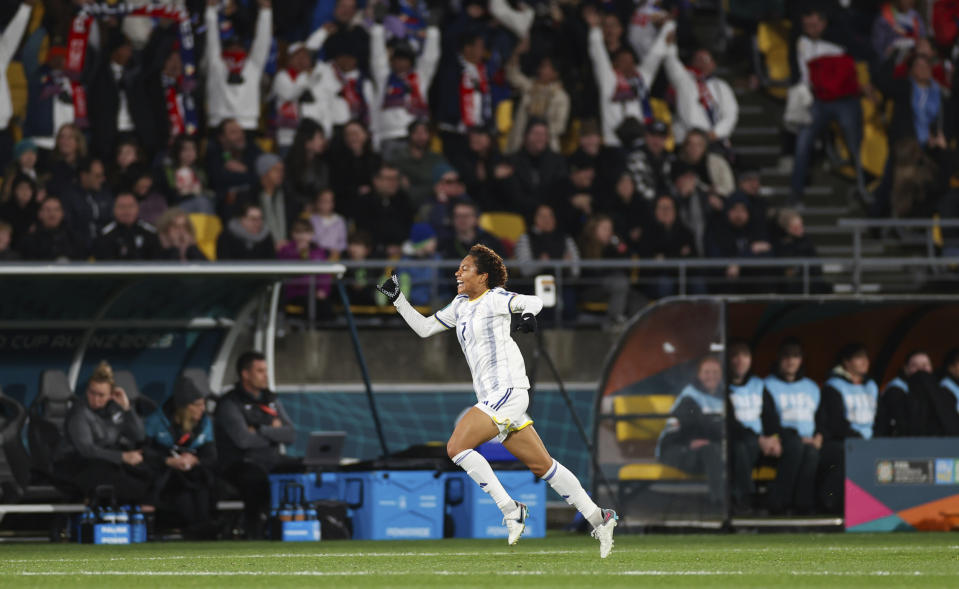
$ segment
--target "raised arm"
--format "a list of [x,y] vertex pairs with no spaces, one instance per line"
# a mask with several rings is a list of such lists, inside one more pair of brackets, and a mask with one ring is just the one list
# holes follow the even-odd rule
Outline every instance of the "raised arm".
[[675,36],[675,21],[669,21],[663,25],[655,42],[647,55],[643,57],[638,69],[642,77],[645,84],[651,85],[656,76],[662,62],[667,54]]
[[429,26],[426,30],[426,37],[420,57],[418,58],[417,69],[418,74],[421,80],[421,85],[424,91],[430,86],[438,65],[440,57],[440,31],[438,27],[434,26]]
[[615,86],[615,73],[613,69],[611,61],[603,41],[602,32],[599,26],[591,26],[588,39],[588,51],[593,67],[594,75],[598,86],[602,94],[602,98],[606,99],[612,91]]
[[719,86],[719,101],[722,106],[719,119],[715,122],[714,131],[715,135],[721,139],[726,139],[730,137],[737,124],[739,111],[738,102],[734,93],[729,84],[724,81]]
[[372,26],[369,31],[370,43],[370,72],[376,85],[378,90],[382,91],[390,72],[387,51],[384,25],[377,23]]
[[508,308],[511,313],[516,313],[537,315],[543,309],[543,301],[538,297],[530,295],[523,295],[514,293],[510,293],[510,297],[508,301]]
[[258,73],[262,73],[268,59],[272,38],[273,20],[273,16],[271,0],[259,0],[259,13],[257,19],[254,39],[249,56],[250,62],[255,68]]
[[208,70],[213,68],[215,64],[220,63],[222,50],[220,42],[217,9],[217,5],[211,2],[207,7],[205,11],[206,39],[205,53]]
[[6,67],[12,58],[18,46],[30,20],[31,6],[26,4],[21,4],[13,19],[9,23],[0,40],[0,66]]
[[450,311],[450,305],[429,317],[425,317],[412,306],[401,292],[397,275],[393,273],[382,285],[378,285],[377,289],[390,300],[401,316],[419,337],[426,338],[451,328],[455,322],[455,319]]

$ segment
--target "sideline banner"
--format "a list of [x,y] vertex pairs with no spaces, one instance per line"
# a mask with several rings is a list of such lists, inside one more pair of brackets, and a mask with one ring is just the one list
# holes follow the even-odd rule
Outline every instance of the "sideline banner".
[[881,438],[868,440],[855,439],[846,441],[845,520],[846,530],[871,532],[908,530],[943,531],[959,529],[959,438]]

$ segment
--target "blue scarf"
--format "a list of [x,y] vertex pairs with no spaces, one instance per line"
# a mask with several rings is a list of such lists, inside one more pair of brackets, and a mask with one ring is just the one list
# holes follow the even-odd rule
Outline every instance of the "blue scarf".
[[940,90],[935,80],[930,80],[929,85],[924,88],[911,80],[911,104],[913,112],[913,122],[917,139],[921,145],[925,146],[929,139],[931,127],[938,117],[940,109]]

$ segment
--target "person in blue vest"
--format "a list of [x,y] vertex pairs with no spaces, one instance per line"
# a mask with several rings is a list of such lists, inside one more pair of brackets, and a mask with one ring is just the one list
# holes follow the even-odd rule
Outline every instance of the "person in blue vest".
[[869,377],[870,361],[866,347],[861,343],[851,343],[842,348],[839,355],[839,362],[822,388],[822,397],[817,414],[817,421],[821,424],[823,443],[820,453],[821,466],[819,496],[822,507],[829,513],[839,513],[843,510],[844,464],[844,441],[848,438],[872,439],[878,398],[878,387],[875,381]]
[[[949,351],[944,359],[943,368],[943,376],[940,382],[940,387],[952,394],[955,399],[959,400],[959,348],[954,348]],[[959,412],[959,403],[955,407]]]
[[657,443],[656,456],[661,462],[691,474],[706,474],[709,487],[709,502],[711,507],[722,508],[724,501],[724,467],[722,444],[724,434],[725,404],[722,387],[722,364],[716,356],[708,355],[699,360],[695,380],[684,388],[677,397],[670,411],[670,415]]
[[206,400],[203,393],[192,380],[180,376],[174,384],[173,394],[160,409],[149,415],[144,424],[148,443],[144,453],[145,461],[156,474],[156,504],[161,512],[170,512],[183,521],[185,535],[192,539],[215,539],[217,529],[213,517],[215,480],[214,473],[217,456],[212,421],[206,412]]
[[816,414],[820,400],[820,390],[817,384],[803,375],[803,349],[798,339],[788,337],[780,346],[775,372],[767,377],[764,382],[762,418],[763,434],[779,437],[782,450],[776,477],[768,488],[767,505],[771,513],[780,514],[790,510],[801,515],[814,512],[816,474],[823,437],[816,422]]
[[909,403],[910,383],[916,380],[920,375],[933,375],[933,367],[931,358],[925,350],[917,349],[909,353],[898,375],[888,383],[879,396],[873,430],[873,436],[878,437],[895,437],[912,435],[911,414]]
[[761,457],[778,458],[782,452],[780,438],[763,434],[761,415],[763,404],[764,383],[762,379],[752,373],[752,354],[749,345],[744,340],[733,340],[727,346],[728,374],[727,421],[731,475],[730,483],[732,507],[736,514],[750,514],[755,487],[752,477],[752,471]]

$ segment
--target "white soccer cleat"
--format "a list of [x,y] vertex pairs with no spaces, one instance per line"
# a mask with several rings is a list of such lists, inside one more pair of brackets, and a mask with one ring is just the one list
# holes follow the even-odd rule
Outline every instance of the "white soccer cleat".
[[604,559],[610,554],[614,545],[613,532],[619,518],[615,511],[611,509],[602,509],[603,523],[593,529],[590,535],[600,541],[600,557]]
[[504,518],[503,522],[506,526],[508,531],[508,545],[515,545],[524,531],[526,527],[525,521],[529,515],[529,511],[527,505],[519,502],[515,502],[519,512],[517,518]]

